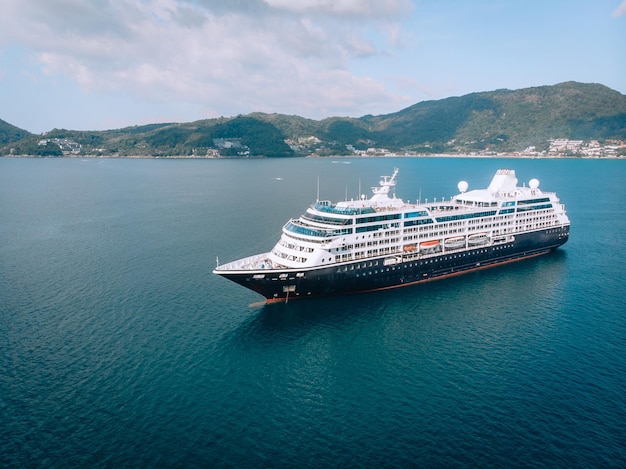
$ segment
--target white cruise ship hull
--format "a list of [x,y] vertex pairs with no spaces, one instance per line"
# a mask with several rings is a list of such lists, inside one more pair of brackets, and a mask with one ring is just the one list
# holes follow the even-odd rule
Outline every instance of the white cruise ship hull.
[[456,275],[545,254],[564,244],[569,238],[569,224],[563,226],[518,234],[489,241],[483,244],[461,249],[450,249],[434,254],[422,254],[407,252],[373,258],[363,259],[314,268],[304,269],[273,269],[241,270],[216,268],[214,272],[262,295],[269,302],[280,302],[298,298],[306,298],[366,292],[396,288]]

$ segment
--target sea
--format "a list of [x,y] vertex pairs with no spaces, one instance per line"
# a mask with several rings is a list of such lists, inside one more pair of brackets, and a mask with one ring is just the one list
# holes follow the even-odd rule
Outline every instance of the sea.
[[[477,158],[318,158],[257,160],[21,158],[0,158],[0,466],[11,468],[126,467],[323,468],[327,467],[524,468],[626,467],[626,160]],[[211,273],[216,264],[272,249],[286,220],[300,215],[313,201],[357,198],[399,167],[396,196],[410,201],[441,200],[457,193],[457,182],[466,180],[470,189],[487,187],[497,168],[515,169],[521,185],[536,177],[542,189],[558,193],[572,222],[569,242],[549,255],[456,277],[389,291],[265,305],[259,295]]]

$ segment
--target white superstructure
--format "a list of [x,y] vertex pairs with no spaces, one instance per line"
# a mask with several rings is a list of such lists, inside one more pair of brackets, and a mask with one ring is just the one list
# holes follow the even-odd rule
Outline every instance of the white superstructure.
[[[299,269],[388,255],[411,252],[430,256],[451,245],[455,249],[465,248],[468,244],[460,242],[480,233],[484,242],[502,242],[515,234],[569,223],[564,207],[555,194],[542,192],[536,179],[531,180],[528,187],[518,187],[514,170],[498,170],[488,188],[460,193],[447,201],[418,204],[406,203],[391,193],[398,172],[397,168],[392,177],[383,177],[378,187],[372,188],[373,196],[368,199],[338,202],[334,205],[327,201],[319,201],[311,206],[298,218],[290,220],[283,228],[281,239],[256,267]],[[468,184],[461,182],[459,189],[465,189]],[[450,238],[454,238],[455,243],[445,243]]]

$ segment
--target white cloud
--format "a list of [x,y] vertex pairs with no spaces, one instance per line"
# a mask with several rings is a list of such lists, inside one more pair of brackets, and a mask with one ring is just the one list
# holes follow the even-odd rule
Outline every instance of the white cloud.
[[621,4],[614,10],[613,15],[614,17],[625,16],[626,16],[626,0],[623,0]]
[[292,0],[263,0],[265,3],[274,8],[300,13],[315,13],[344,16],[367,17],[376,18],[385,17],[396,18],[412,9],[412,4],[407,0],[389,0],[385,1],[375,0],[300,0],[296,1]]
[[[111,0],[100,2],[84,0],[5,0],[0,25],[0,46],[18,44],[32,51],[43,75],[65,75],[88,93],[119,90],[148,101],[172,101],[193,103],[216,115],[229,115],[254,111],[285,112],[315,117],[338,114],[360,115],[402,99],[391,94],[382,84],[367,77],[354,76],[347,71],[352,60],[388,53],[384,48],[393,48],[400,35],[396,21],[412,7],[408,0],[391,0],[384,2],[372,0],[304,0],[297,2],[285,0],[245,0],[226,2],[211,0]],[[383,34],[388,42],[382,46],[371,39],[372,30]]]

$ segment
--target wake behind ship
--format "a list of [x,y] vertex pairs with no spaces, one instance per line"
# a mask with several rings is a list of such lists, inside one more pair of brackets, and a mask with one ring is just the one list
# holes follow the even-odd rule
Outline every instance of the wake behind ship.
[[540,190],[538,179],[530,179],[528,186],[519,186],[514,170],[498,169],[487,189],[469,190],[465,180],[458,183],[460,193],[448,200],[412,204],[395,197],[391,190],[396,186],[397,168],[391,176],[383,176],[370,198],[333,203],[318,200],[298,218],[289,220],[283,227],[281,238],[270,252],[255,255],[217,266],[213,272],[263,295],[268,302],[380,290],[405,286],[545,254],[565,243],[569,236],[570,221],[556,194]]

